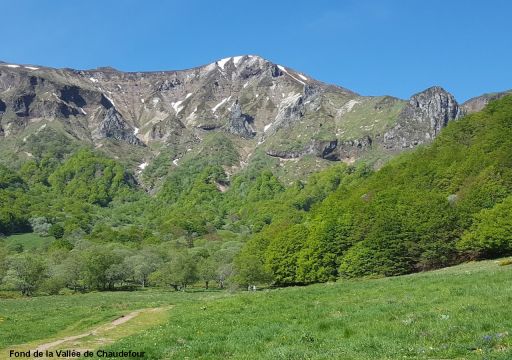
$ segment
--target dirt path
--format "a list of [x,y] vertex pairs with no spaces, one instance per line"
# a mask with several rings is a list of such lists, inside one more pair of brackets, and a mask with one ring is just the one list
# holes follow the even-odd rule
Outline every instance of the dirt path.
[[65,349],[74,350],[83,353],[84,351],[97,349],[110,344],[121,338],[134,334],[149,327],[165,321],[166,317],[162,316],[172,307],[169,306],[165,307],[141,309],[129,313],[118,318],[110,322],[99,326],[81,334],[66,337],[59,339],[53,339],[47,342],[41,343],[41,341],[17,346],[17,350],[29,350],[27,349],[42,351],[48,350]]
[[73,336],[66,337],[58,340],[40,345],[35,350],[43,351],[51,349],[57,346],[67,342],[73,341],[84,338],[88,336],[94,336],[105,331],[111,330],[117,326],[122,324],[130,320],[139,315],[141,311],[153,311],[156,309],[146,309],[132,312],[119,318],[114,320],[108,325],[103,325],[89,332]]

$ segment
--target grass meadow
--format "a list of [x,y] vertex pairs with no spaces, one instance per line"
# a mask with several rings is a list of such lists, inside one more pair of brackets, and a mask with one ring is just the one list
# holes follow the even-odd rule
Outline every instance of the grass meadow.
[[135,309],[169,306],[158,321],[137,331],[132,331],[101,348],[115,351],[126,350],[145,351],[147,359],[512,359],[512,265],[500,266],[497,261],[484,261],[465,264],[441,270],[391,278],[354,280],[308,286],[247,292],[174,292],[163,290],[99,293],[0,300],[0,357],[6,356],[6,350],[15,346],[22,348],[77,333],[114,319]]
[[7,247],[12,247],[18,245],[22,246],[26,250],[32,250],[41,249],[45,247],[49,246],[52,241],[55,240],[52,236],[43,237],[34,233],[26,233],[22,234],[19,234],[8,236],[2,239]]

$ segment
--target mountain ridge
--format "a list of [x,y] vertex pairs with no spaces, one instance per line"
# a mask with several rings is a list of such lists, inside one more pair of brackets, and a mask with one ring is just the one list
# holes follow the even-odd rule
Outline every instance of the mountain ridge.
[[[461,114],[473,111],[472,107],[459,105],[453,96],[441,87],[432,87],[413,95],[408,101],[389,96],[363,96],[343,87],[320,82],[299,71],[277,64],[255,55],[243,55],[224,58],[208,64],[184,70],[125,72],[108,67],[87,70],[61,69],[4,63],[0,64],[0,138],[13,140],[22,154],[33,154],[26,139],[46,128],[68,137],[75,142],[92,146],[127,163],[138,173],[163,152],[169,153],[174,167],[189,153],[200,155],[205,137],[215,134],[235,143],[240,160],[237,171],[258,152],[279,159],[284,174],[293,174],[285,160],[302,161],[305,157],[312,156],[316,167],[327,167],[331,161],[355,162],[363,158],[378,165],[397,153],[431,141],[448,122],[457,119]],[[14,159],[21,154],[11,154]],[[311,174],[313,168],[304,171]]]

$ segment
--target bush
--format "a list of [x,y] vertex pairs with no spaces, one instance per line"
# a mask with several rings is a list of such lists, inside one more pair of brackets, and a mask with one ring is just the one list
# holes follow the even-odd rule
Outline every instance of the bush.
[[34,233],[35,233],[42,236],[47,236],[49,235],[49,231],[52,225],[51,225],[45,217],[36,217],[29,219],[30,224]]

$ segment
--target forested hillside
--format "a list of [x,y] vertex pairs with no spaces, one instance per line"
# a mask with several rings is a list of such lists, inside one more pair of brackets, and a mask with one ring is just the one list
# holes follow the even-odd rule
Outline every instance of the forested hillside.
[[[512,95],[491,103],[482,111],[451,122],[431,144],[399,156],[376,172],[363,163],[337,165],[292,184],[282,184],[271,170],[269,157],[256,154],[249,166],[235,175],[230,175],[230,167],[238,161],[235,145],[222,133],[213,134],[204,141],[204,154],[182,158],[178,168],[154,167],[164,178],[159,191],[149,194],[141,189],[133,173],[118,162],[92,149],[78,148],[68,155],[58,146],[44,148],[18,168],[0,167],[0,269],[1,287],[6,290],[18,290],[25,294],[54,293],[70,290],[110,289],[154,285],[181,287],[200,282],[207,286],[213,281],[220,286],[260,284],[287,285],[330,281],[340,277],[389,276],[442,267],[470,259],[500,256],[512,253]],[[12,240],[12,234],[29,232],[55,240],[34,248]]]

